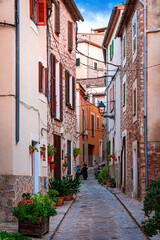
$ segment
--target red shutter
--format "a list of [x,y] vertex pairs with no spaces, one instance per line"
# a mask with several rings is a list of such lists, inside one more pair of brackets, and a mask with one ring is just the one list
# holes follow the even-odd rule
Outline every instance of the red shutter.
[[55,117],[56,115],[56,89],[55,82],[56,66],[56,60],[54,55],[52,53],[51,56],[51,91],[50,95],[51,99],[51,117]]
[[72,40],[73,42],[73,33],[72,26],[72,22],[68,21],[68,50],[71,51],[72,51],[73,45],[72,47],[73,43]]
[[66,93],[66,104],[68,107],[69,103],[69,73],[66,69],[65,74],[65,79]]
[[74,110],[75,108],[75,79],[76,78],[72,77],[72,91],[73,89],[72,94],[73,92],[72,99],[72,106]]
[[60,120],[63,121],[63,86],[62,71],[62,63],[60,63]]
[[43,74],[43,67],[41,62],[39,62],[39,92],[43,92],[42,84]]
[[34,19],[34,0],[30,0],[30,17],[33,21]]
[[49,69],[45,68],[45,95],[47,98],[48,94],[48,70]]
[[60,32],[60,3],[58,3],[55,7],[55,31],[59,36]]
[[41,25],[45,26],[46,24],[46,0],[37,0],[37,25]]

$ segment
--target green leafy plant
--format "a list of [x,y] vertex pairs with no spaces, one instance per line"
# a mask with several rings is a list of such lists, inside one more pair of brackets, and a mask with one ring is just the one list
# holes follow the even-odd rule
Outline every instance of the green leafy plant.
[[36,147],[31,146],[33,145],[29,145],[29,149],[33,149],[33,151],[35,151],[39,152],[38,148]]
[[49,181],[49,190],[52,189],[54,189],[58,191],[59,193],[59,197],[67,196],[69,194],[69,190],[68,187],[65,182],[64,179],[56,179],[50,178]]
[[31,240],[31,238],[29,238],[25,236],[24,236],[21,234],[17,232],[15,233],[7,233],[6,231],[2,231],[1,233],[0,231],[0,240]]
[[48,145],[47,148],[48,152],[48,156],[52,156],[55,155],[55,154],[57,151],[56,147],[53,146],[55,145]]
[[62,166],[65,167],[67,167],[69,163],[68,162],[64,162]]
[[22,201],[18,203],[18,205],[17,206],[12,208],[12,212],[13,214],[20,222],[27,221],[30,223],[37,223],[43,220],[44,221],[48,220],[47,219],[47,217],[53,216],[57,214],[56,210],[52,207],[53,202],[51,198],[50,199],[48,195],[44,195],[41,193],[37,193],[39,194],[35,194],[31,197],[30,201],[25,204],[22,204]]
[[160,180],[153,180],[151,184],[147,190],[147,193],[144,200],[143,205],[143,210],[147,219],[146,218],[143,222],[142,220],[142,227],[141,225],[142,230],[147,236],[151,237],[157,234],[160,229]]
[[22,196],[23,199],[31,199],[31,197],[30,193],[23,193]]
[[65,158],[69,158],[70,156],[70,154],[68,152],[66,155],[65,153]]
[[45,151],[46,149],[46,147],[40,147],[41,151]]
[[54,203],[58,202],[59,200],[58,201],[59,192],[58,191],[54,189],[50,189],[47,193],[50,198],[51,198]]
[[106,166],[102,169],[98,175],[98,182],[102,184],[105,184],[106,182],[109,178],[109,166],[108,165]]
[[81,153],[81,148],[74,148],[73,151],[74,155],[80,155]]

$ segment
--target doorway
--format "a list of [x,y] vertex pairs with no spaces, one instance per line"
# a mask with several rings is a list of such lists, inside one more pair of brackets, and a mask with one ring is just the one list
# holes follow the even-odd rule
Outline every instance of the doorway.
[[72,151],[71,146],[72,148],[71,143],[71,141],[67,140],[67,152],[69,155],[68,162],[67,173],[69,176],[72,172],[72,164],[71,159],[72,153],[71,155]]
[[94,146],[92,145],[88,145],[88,166],[91,167],[93,166],[93,150]]
[[137,195],[137,146],[136,148],[137,143],[136,140],[133,144],[133,194],[135,198]]
[[54,173],[54,178],[59,179],[61,179],[61,136],[55,135],[54,136],[54,146],[56,147],[57,151],[54,157],[55,166]]

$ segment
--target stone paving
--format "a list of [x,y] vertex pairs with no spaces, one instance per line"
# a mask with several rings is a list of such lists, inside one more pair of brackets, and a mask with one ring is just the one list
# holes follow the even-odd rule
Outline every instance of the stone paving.
[[90,176],[88,180],[83,183],[81,190],[82,190],[58,229],[52,240],[109,240],[113,239],[130,240],[142,240],[147,239],[124,208],[112,193],[104,189],[104,187],[98,184],[94,177]]

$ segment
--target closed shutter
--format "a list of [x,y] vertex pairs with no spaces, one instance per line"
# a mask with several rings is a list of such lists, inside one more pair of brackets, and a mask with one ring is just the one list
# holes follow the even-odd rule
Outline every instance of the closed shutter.
[[33,21],[34,19],[34,0],[30,0],[30,17]]
[[44,25],[42,26],[46,25],[46,0],[37,0],[37,25]]
[[73,45],[72,47],[73,43],[72,41],[73,37],[73,33],[72,26],[72,22],[68,21],[68,50],[71,51],[72,51]]
[[47,98],[48,94],[48,70],[49,69],[45,68],[45,95]]
[[62,71],[62,63],[60,63],[60,120],[63,121],[63,86]]
[[42,82],[43,78],[43,67],[41,62],[39,62],[39,92],[43,92]]
[[76,98],[75,93],[75,79],[76,78],[72,77],[72,95],[73,93],[72,98],[72,106],[74,110],[75,108],[75,96]]
[[56,70],[56,60],[54,55],[52,53],[51,56],[51,95],[50,93],[51,97],[51,117],[55,117],[56,115],[56,85],[55,80],[56,82],[55,78]]
[[112,59],[114,55],[114,40],[112,40]]
[[94,136],[94,130],[95,128],[94,123],[95,125],[94,119],[94,115],[91,114],[91,136],[95,137]]
[[65,79],[66,93],[66,104],[68,107],[69,103],[69,73],[66,69],[65,74]]
[[60,4],[58,3],[55,7],[55,31],[59,36],[60,32]]

